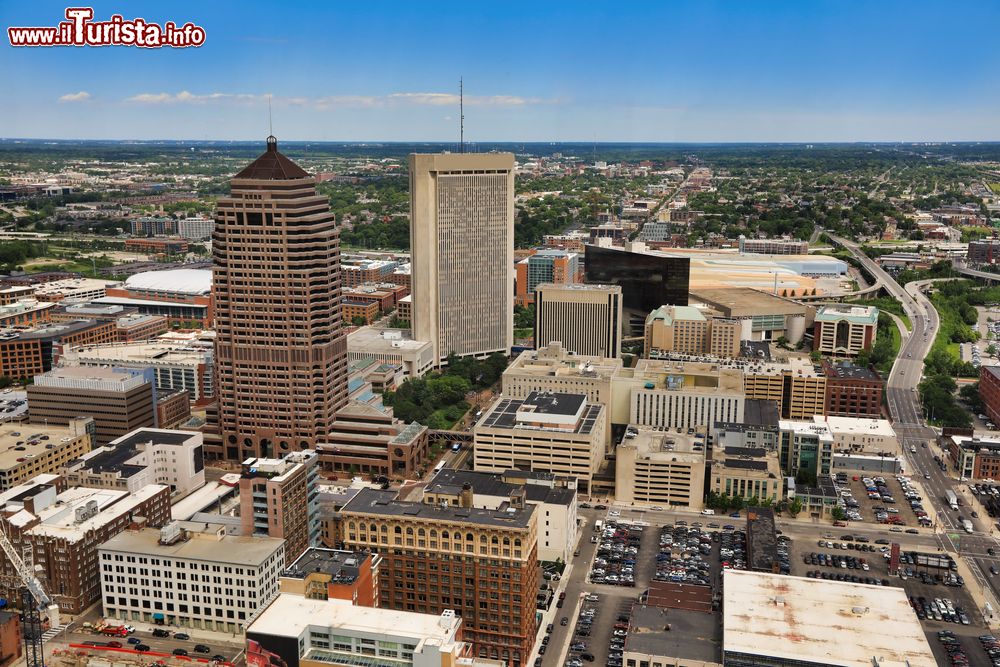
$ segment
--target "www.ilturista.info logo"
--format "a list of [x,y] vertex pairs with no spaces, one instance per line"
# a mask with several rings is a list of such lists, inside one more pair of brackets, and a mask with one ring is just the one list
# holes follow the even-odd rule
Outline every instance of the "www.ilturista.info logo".
[[171,47],[175,48],[198,47],[205,43],[206,33],[204,29],[189,22],[179,27],[173,22],[166,22],[163,26],[148,22],[141,18],[126,20],[120,15],[112,15],[109,21],[92,21],[94,13],[91,7],[70,7],[65,10],[66,21],[62,21],[55,27],[11,27],[7,29],[10,44],[15,47],[92,46],[133,46],[147,48]]

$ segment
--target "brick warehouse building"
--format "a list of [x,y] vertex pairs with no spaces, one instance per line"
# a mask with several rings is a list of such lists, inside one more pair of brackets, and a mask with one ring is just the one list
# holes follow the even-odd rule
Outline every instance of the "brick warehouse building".
[[846,361],[834,364],[824,360],[822,368],[826,378],[825,415],[832,416],[871,418],[880,418],[882,414],[882,405],[884,389],[884,382],[880,375],[871,367],[866,368],[853,365]]
[[511,667],[523,667],[530,655],[535,637],[535,603],[539,582],[539,568],[537,560],[537,514],[535,506],[509,507],[505,504],[496,510],[473,509],[471,487],[456,506],[399,501],[397,491],[362,490],[341,508],[342,537],[345,549],[376,551],[384,557],[380,578],[380,607],[435,615],[452,608],[463,620],[463,638],[474,644],[474,653],[480,657],[503,660]]
[[1000,387],[1000,366],[981,366],[980,371],[979,394],[984,406],[984,412],[987,416],[989,420],[995,424],[1000,422]]

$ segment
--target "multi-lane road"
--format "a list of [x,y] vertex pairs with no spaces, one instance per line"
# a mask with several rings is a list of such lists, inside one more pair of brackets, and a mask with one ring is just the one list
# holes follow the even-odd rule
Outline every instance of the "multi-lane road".
[[990,523],[973,520],[976,532],[970,535],[962,529],[959,517],[972,520],[970,506],[955,512],[944,501],[946,489],[963,495],[953,479],[941,470],[933,457],[945,455],[936,448],[937,432],[926,425],[917,389],[922,376],[924,359],[930,350],[939,327],[938,313],[922,291],[934,281],[910,282],[903,288],[886,272],[862,252],[856,243],[837,237],[830,237],[838,244],[850,251],[879,282],[891,296],[899,301],[912,324],[912,329],[902,343],[899,355],[891,370],[886,387],[887,403],[911,473],[919,479],[929,502],[933,504],[937,518],[936,532],[941,548],[961,553],[969,562],[971,571],[986,593],[991,591],[994,600],[1000,600],[1000,585],[988,569],[998,562],[986,552],[991,548],[1000,553],[1000,545],[992,535]]

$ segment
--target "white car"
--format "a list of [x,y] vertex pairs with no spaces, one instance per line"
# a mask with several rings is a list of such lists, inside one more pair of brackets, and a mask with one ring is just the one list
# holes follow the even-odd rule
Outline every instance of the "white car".
[[621,513],[619,510],[610,510],[608,514],[610,516],[615,517],[619,517]]

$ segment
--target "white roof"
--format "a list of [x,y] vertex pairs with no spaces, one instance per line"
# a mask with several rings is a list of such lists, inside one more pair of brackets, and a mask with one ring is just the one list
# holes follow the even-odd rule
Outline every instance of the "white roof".
[[879,667],[933,667],[937,664],[924,633],[903,589],[744,571],[728,570],[724,574],[724,612],[723,637],[724,651],[841,667],[869,667],[877,657]]
[[834,435],[861,435],[877,437],[895,437],[895,432],[890,422],[883,419],[876,419],[829,416],[825,417],[816,415],[814,419],[818,422],[825,422]]
[[206,295],[211,292],[212,284],[212,271],[207,269],[177,269],[162,271],[154,271],[139,273],[128,278],[125,283],[126,288],[141,290]]

